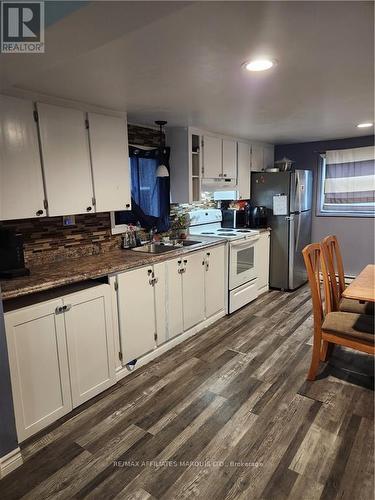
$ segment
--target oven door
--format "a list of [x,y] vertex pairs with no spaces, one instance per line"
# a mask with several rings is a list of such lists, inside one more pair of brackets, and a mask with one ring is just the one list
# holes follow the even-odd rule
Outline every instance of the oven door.
[[255,263],[256,261],[256,247],[259,237],[255,236],[247,239],[234,241],[230,242],[230,254],[229,277],[229,289],[231,290],[248,282],[258,277]]

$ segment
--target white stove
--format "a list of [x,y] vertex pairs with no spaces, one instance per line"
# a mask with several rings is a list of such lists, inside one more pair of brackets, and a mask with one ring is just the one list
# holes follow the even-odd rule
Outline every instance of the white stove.
[[[223,238],[228,241],[227,248],[228,274],[227,278],[228,288],[228,312],[231,313],[255,299],[258,295],[257,278],[257,242],[259,238],[259,231],[246,229],[221,228],[222,215],[221,210],[215,209],[211,209],[203,210],[199,209],[189,213],[190,223],[190,234],[216,238]],[[224,268],[223,272],[227,272]]]
[[224,238],[229,240],[249,238],[255,236],[259,236],[259,231],[243,228],[238,228],[234,229],[230,228],[222,228],[221,224],[222,218],[221,210],[217,209],[211,209],[203,210],[199,209],[189,213],[190,223],[190,235],[203,235],[209,237],[217,237]]

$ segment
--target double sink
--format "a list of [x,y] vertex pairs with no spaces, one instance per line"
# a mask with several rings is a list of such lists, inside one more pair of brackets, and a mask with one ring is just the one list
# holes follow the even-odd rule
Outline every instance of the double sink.
[[187,240],[176,240],[170,243],[156,242],[146,244],[140,247],[132,248],[133,251],[139,252],[156,254],[168,252],[176,250],[182,247],[192,246],[197,245],[202,243],[201,241]]

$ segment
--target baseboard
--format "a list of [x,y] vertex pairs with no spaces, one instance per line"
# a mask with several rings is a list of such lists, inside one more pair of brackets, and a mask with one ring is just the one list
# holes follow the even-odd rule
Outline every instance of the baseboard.
[[133,369],[129,369],[125,366],[116,371],[116,377],[117,381],[122,379],[137,369],[145,365],[182,342],[193,336],[209,326],[226,315],[225,311],[223,310],[209,318],[187,331],[182,333],[181,334],[166,342],[152,351],[146,354],[137,360],[137,362]]
[[20,448],[18,447],[9,453],[2,457],[0,457],[0,479],[1,479],[21,465],[22,465],[23,461]]
[[258,297],[263,294],[269,291],[269,286],[267,285],[264,286],[258,289]]

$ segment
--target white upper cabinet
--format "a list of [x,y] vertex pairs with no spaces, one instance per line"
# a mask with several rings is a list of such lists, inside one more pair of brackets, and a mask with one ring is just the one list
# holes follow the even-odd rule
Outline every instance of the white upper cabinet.
[[268,168],[272,168],[274,165],[274,146],[269,144],[253,143],[251,146],[251,171],[262,171]]
[[129,163],[128,142],[126,121],[122,118],[92,113],[88,113],[90,146],[93,178],[94,192],[96,203],[95,207],[97,212],[123,210],[130,209],[131,205]]
[[47,215],[44,206],[44,192],[36,123],[33,114],[33,103],[27,100],[4,96],[0,96],[0,220],[38,217]]
[[222,176],[225,178],[236,179],[237,175],[237,144],[235,140],[223,139],[222,144]]
[[48,214],[52,216],[87,213],[94,212],[93,199],[93,191],[89,149],[88,136],[85,124],[85,113],[79,110],[41,103],[37,104],[43,165],[48,203]]
[[263,164],[265,169],[274,167],[274,146],[272,145],[265,145],[263,151]]
[[250,145],[242,142],[238,142],[237,146],[238,150],[238,156],[237,160],[238,168],[238,176],[237,183],[238,181],[239,199],[250,199],[250,176],[251,170]]
[[222,177],[222,139],[214,136],[204,135],[203,140],[203,177],[209,179]]
[[263,169],[263,145],[261,144],[252,144],[251,147],[251,171],[255,172],[256,171],[262,171]]

